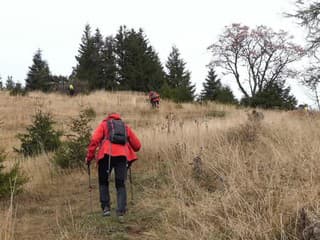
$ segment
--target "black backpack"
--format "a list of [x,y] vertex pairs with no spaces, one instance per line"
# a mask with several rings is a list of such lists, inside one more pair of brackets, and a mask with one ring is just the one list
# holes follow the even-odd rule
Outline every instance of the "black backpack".
[[111,119],[107,121],[107,125],[109,134],[108,140],[112,143],[118,144],[125,145],[127,141],[127,136],[126,127],[123,121],[121,120],[117,120]]

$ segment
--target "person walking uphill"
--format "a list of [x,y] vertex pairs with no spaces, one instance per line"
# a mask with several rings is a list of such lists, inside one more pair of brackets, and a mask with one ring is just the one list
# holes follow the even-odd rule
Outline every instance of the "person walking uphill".
[[94,132],[87,151],[86,164],[89,164],[95,158],[95,151],[98,146],[99,148],[96,158],[98,166],[99,185],[100,201],[103,212],[103,216],[110,216],[109,176],[113,168],[115,171],[115,185],[117,193],[117,208],[116,212],[119,220],[123,220],[123,216],[126,212],[127,202],[127,196],[125,183],[127,174],[127,165],[130,166],[137,158],[135,152],[139,151],[141,147],[140,141],[131,128],[122,121],[120,115],[116,113],[112,113],[100,123]]
[[156,92],[154,91],[150,91],[148,94],[150,103],[151,103],[152,108],[159,108],[160,99],[160,95]]
[[74,88],[73,84],[70,84],[68,88],[69,92],[69,95],[72,96],[74,95]]

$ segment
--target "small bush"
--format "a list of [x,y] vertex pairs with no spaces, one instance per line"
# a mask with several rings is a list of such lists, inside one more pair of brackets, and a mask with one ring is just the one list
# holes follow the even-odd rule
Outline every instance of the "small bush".
[[3,173],[4,167],[2,163],[4,162],[6,158],[6,153],[2,150],[0,150],[0,198],[7,197],[8,197],[13,193],[17,193],[21,191],[22,189],[23,184],[27,182],[27,178],[20,172],[18,163],[17,165],[16,163],[11,170],[5,173]]
[[213,110],[211,111],[210,111],[206,113],[206,117],[218,118],[222,118],[226,116],[226,112],[224,111]]
[[252,112],[247,114],[248,119],[246,123],[238,126],[236,128],[230,129],[227,133],[227,138],[230,143],[240,143],[242,144],[255,142],[257,139],[260,132],[261,134],[262,126],[262,121],[264,118],[264,116],[262,112],[258,112],[254,110]]
[[96,113],[94,109],[92,107],[88,107],[83,110],[83,114],[88,118],[93,119],[96,117]]
[[175,103],[175,108],[178,109],[183,109],[183,105],[181,103],[177,103],[176,105]]
[[24,155],[25,157],[30,156],[34,156],[39,154],[43,152],[48,152],[53,151],[57,149],[61,143],[60,141],[60,137],[63,133],[61,131],[57,131],[53,129],[53,124],[56,123],[52,120],[52,116],[48,113],[43,113],[40,109],[33,117],[33,123],[27,129],[27,134],[18,134],[17,137],[21,142],[21,148],[19,149],[14,148],[15,151]]
[[95,115],[94,109],[86,108],[80,112],[78,118],[72,118],[70,128],[71,133],[65,136],[69,139],[62,144],[56,152],[53,158],[53,162],[58,166],[62,168],[72,168],[81,167],[85,158],[86,154],[86,149],[89,143],[91,135],[92,130],[90,126],[89,127],[89,122],[94,119]]
[[16,84],[16,86],[10,90],[10,96],[16,96],[20,95],[21,96],[25,96],[27,93],[26,89],[21,87],[21,84]]

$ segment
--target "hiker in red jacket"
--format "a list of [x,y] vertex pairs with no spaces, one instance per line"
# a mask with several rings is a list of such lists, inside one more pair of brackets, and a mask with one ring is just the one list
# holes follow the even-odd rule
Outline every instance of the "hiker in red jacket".
[[[122,122],[120,115],[116,113],[113,113],[103,120],[95,130],[88,148],[86,162],[88,165],[95,157],[98,164],[99,183],[100,201],[103,212],[103,216],[110,216],[110,206],[109,183],[109,176],[113,167],[115,170],[115,184],[117,192],[117,216],[121,217],[126,213],[127,198],[125,182],[127,175],[127,167],[130,167],[133,161],[137,160],[136,152],[140,150],[141,144],[139,140],[130,127]],[[98,146],[99,148],[98,152],[95,156],[95,151]]]
[[150,91],[148,95],[149,97],[150,102],[153,108],[158,108],[159,106],[160,99],[160,95],[156,92],[154,91]]

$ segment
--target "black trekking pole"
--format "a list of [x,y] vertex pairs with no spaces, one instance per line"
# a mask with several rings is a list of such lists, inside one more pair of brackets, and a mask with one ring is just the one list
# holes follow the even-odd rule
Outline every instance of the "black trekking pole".
[[110,142],[110,153],[108,157],[108,162],[107,177],[107,181],[109,182],[111,171],[111,153],[112,149],[111,144]]
[[130,185],[131,199],[132,203],[133,201],[133,191],[132,178],[132,174],[131,167],[129,167],[129,177]]
[[88,173],[89,183],[89,187],[88,185],[89,189],[89,193],[90,203],[91,214],[93,213],[92,200],[92,192],[91,177],[90,164],[88,161],[87,166]]

